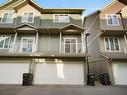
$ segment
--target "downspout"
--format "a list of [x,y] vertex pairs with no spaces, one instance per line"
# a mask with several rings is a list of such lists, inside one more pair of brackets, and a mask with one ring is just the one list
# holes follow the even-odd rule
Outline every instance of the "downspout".
[[121,10],[116,14],[119,14],[122,22],[123,27],[124,31],[126,28],[124,22],[123,16],[122,15]]
[[[124,31],[125,29],[126,31],[126,26],[125,25],[123,16],[121,12],[123,10],[121,10],[116,14],[119,14],[121,18]],[[127,53],[127,43],[126,32],[124,35],[125,44],[125,48],[124,52]]]

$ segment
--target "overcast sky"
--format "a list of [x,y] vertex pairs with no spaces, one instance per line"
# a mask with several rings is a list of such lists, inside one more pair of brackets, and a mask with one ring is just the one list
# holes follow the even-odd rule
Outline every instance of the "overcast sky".
[[[87,10],[83,13],[88,14],[97,10],[103,7],[107,4],[111,2],[113,0],[33,0],[35,1],[41,6],[45,8],[83,8]],[[3,3],[4,2],[8,0],[0,0],[0,3]]]

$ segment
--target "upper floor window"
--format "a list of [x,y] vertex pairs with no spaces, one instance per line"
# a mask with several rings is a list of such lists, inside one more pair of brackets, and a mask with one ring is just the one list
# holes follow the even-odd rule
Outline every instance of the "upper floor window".
[[32,37],[28,38],[30,37],[26,38],[28,37],[23,37],[21,40],[21,48],[20,48],[22,53],[29,53],[33,52],[34,48],[34,38]]
[[64,38],[64,53],[77,53],[77,38]]
[[69,22],[70,20],[69,14],[54,14],[54,16],[53,21],[56,22]]
[[118,15],[114,14],[108,14],[106,15],[107,17],[107,25],[112,26],[118,26],[119,24],[119,22]]
[[4,49],[11,48],[12,43],[14,38],[13,36],[1,35],[0,38],[0,48]]
[[108,51],[120,51],[120,49],[119,38],[115,37],[106,37],[105,40],[105,50]]
[[1,21],[3,23],[13,23],[13,13],[11,12],[5,12]]
[[34,13],[30,12],[26,12],[23,14],[22,21],[22,22],[26,22],[31,23],[33,22],[33,17]]

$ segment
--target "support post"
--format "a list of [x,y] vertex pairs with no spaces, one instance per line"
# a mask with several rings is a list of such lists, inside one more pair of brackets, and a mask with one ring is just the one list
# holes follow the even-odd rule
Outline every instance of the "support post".
[[124,37],[125,43],[125,48],[126,46],[125,50],[125,53],[127,53],[127,38],[125,33]]
[[60,31],[60,37],[59,42],[60,40],[59,49],[59,53],[61,53],[61,48],[62,44],[61,43],[62,33]]
[[37,30],[36,31],[36,43],[35,41],[36,46],[34,48],[35,51],[38,51],[38,38],[39,34]]
[[15,31],[14,42],[13,43],[11,52],[14,53],[16,43],[17,35],[16,29]]
[[84,42],[84,35],[85,34],[81,33],[81,46],[82,44],[81,48],[82,49],[81,52],[82,53],[86,52],[84,50],[84,45],[85,47]]

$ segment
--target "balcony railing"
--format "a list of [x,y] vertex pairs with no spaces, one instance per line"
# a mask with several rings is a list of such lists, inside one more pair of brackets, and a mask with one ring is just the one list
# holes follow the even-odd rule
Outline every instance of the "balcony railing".
[[124,53],[127,54],[127,48],[124,48]]
[[61,47],[60,50],[61,48],[60,53],[71,54],[75,54],[84,53],[83,49],[84,51],[83,46],[83,44],[81,43],[61,43]]
[[[85,52],[84,49],[83,44],[81,43],[61,43],[60,46],[59,50],[57,50],[59,51],[54,53],[65,54],[81,54]],[[33,44],[32,42],[31,44],[25,43],[22,44],[21,42],[17,42],[14,44],[13,42],[10,46],[9,53],[32,53],[38,51],[37,49],[38,45],[37,47],[35,43]],[[48,51],[47,49],[47,53],[53,53],[53,51],[48,50],[50,51]]]
[[21,44],[21,42],[17,42],[15,43],[16,44],[12,43],[9,50],[9,53],[32,53],[36,51],[36,48],[35,43],[28,43],[30,44],[26,43]]

